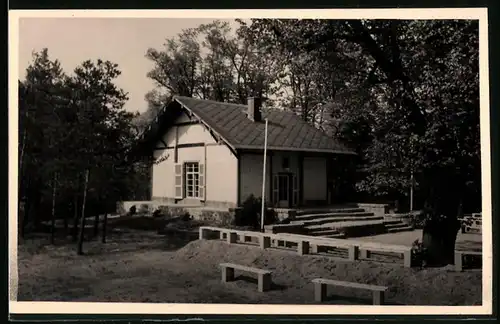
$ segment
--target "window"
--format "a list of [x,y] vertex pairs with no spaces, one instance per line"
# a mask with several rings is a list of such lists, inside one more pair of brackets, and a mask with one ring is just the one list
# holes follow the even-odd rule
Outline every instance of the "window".
[[199,164],[195,162],[189,162],[185,164],[185,169],[184,167],[185,173],[185,197],[190,198],[200,198],[200,191],[199,189],[200,185],[199,181],[200,176],[199,171]]
[[184,162],[186,163],[175,164],[175,179],[174,183],[175,191],[175,199],[194,198],[204,200],[205,198],[204,165],[197,162]]
[[289,158],[287,157],[283,157],[282,164],[282,168],[285,169],[285,170],[290,168],[289,162]]

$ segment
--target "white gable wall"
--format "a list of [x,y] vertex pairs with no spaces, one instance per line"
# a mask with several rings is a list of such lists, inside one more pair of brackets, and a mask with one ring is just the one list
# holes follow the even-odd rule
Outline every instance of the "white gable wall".
[[[152,199],[163,199],[173,202],[175,197],[174,176],[176,136],[177,138],[177,145],[192,144],[197,144],[197,146],[189,147],[177,147],[178,163],[182,163],[190,161],[197,161],[205,165],[205,200],[207,204],[219,204],[233,206],[237,205],[237,160],[226,145],[217,143],[206,128],[200,124],[172,126],[162,138],[165,144],[158,140],[157,147],[162,147],[166,144],[168,149],[160,150],[156,150],[154,155],[157,159],[168,155],[168,158],[158,164],[153,165],[152,188]],[[182,115],[175,123],[187,122],[190,121],[188,116]]]

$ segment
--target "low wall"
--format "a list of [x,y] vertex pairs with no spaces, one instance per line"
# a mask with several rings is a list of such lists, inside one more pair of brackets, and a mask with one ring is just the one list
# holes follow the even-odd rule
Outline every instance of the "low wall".
[[355,203],[356,206],[364,209],[368,212],[372,212],[377,216],[383,216],[389,212],[389,205],[385,204],[362,203],[361,203]]
[[233,211],[202,206],[193,206],[178,204],[174,205],[170,205],[157,201],[125,201],[117,203],[117,210],[118,214],[124,214],[128,212],[132,206],[136,206],[136,213],[144,213],[151,214],[156,210],[161,210],[162,214],[168,217],[174,217],[188,214],[194,218],[192,219],[214,223],[228,225],[232,223],[234,219],[234,213]]
[[199,240],[216,239],[225,240],[230,244],[236,244],[238,243],[258,245],[263,249],[270,248],[290,248],[295,250],[299,255],[312,254],[321,254],[325,249],[343,250],[342,256],[347,258],[352,261],[359,260],[369,260],[376,261],[372,258],[378,253],[387,253],[392,254],[403,262],[404,267],[412,267],[412,248],[407,246],[384,244],[381,243],[318,237],[286,233],[264,233],[252,231],[246,231],[222,228],[203,226],[199,228]]
[[394,220],[400,221],[405,224],[408,225],[412,225],[412,218],[410,213],[402,213],[400,214],[388,214],[384,215],[384,220],[387,221],[396,221]]

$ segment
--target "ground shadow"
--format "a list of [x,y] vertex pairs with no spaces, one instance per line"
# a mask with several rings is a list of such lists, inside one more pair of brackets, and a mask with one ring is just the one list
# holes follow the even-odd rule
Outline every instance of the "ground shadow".
[[[256,278],[244,275],[238,275],[237,277],[236,275],[233,281],[243,281],[257,285],[258,285],[258,279]],[[272,282],[271,285],[270,290],[279,290],[281,291],[287,289],[288,287],[284,285],[277,284],[274,282]]]
[[[357,297],[341,295],[329,294],[327,296],[322,304],[346,304],[361,305],[373,305],[373,299],[370,297]],[[406,305],[407,304],[392,302],[394,301],[388,301],[386,300],[383,305],[398,306]]]

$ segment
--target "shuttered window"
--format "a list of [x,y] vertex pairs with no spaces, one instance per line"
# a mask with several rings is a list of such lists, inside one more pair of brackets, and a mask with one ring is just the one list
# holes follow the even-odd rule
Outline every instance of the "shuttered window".
[[174,188],[175,198],[178,199],[182,199],[184,190],[183,189],[184,186],[183,183],[184,178],[183,173],[183,164],[175,164],[174,169],[175,173],[174,178]]
[[192,198],[196,199],[205,200],[205,195],[206,191],[205,186],[205,174],[204,165],[197,162],[187,162],[183,164],[177,164],[175,167],[175,194],[177,199],[188,198]]

